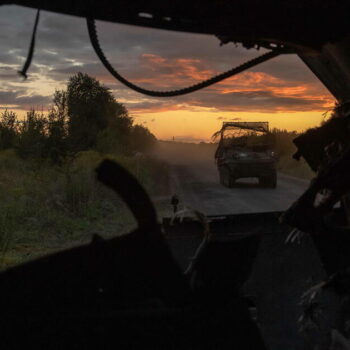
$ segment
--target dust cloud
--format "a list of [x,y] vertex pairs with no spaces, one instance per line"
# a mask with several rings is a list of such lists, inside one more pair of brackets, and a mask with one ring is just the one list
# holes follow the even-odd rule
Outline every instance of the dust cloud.
[[154,156],[162,160],[171,165],[173,170],[175,166],[177,170],[185,168],[187,172],[189,172],[198,180],[204,182],[212,182],[219,183],[218,172],[216,167],[214,155],[218,144],[212,143],[187,143],[167,141],[159,141],[157,147],[154,151]]
[[154,151],[154,156],[170,164],[175,165],[194,165],[215,164],[214,157],[215,151],[218,145],[214,143],[189,143],[166,141],[159,141]]

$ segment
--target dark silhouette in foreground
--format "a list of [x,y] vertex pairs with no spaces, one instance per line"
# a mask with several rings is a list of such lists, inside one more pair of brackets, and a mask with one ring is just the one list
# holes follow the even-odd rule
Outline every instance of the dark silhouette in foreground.
[[[244,271],[244,276],[239,276],[237,285],[234,274],[227,274],[226,270],[214,272],[223,265],[214,261],[218,258],[217,244],[208,244],[195,266],[195,275],[186,276],[174,260],[157,222],[155,210],[148,196],[134,177],[116,163],[106,160],[97,168],[97,177],[101,182],[110,187],[124,199],[138,222],[138,229],[124,236],[106,240],[96,235],[91,243],[39,259],[5,271],[0,274],[1,342],[5,349],[29,347],[57,349],[67,346],[79,349],[116,346],[120,349],[148,348],[161,349],[212,349],[216,348],[265,349],[257,327],[251,319],[246,305],[238,292],[241,281],[246,279],[250,271]],[[226,261],[230,254],[225,254],[225,264],[237,266],[237,261]],[[194,280],[197,287],[191,289],[189,280]],[[250,257],[250,266],[255,254]]]

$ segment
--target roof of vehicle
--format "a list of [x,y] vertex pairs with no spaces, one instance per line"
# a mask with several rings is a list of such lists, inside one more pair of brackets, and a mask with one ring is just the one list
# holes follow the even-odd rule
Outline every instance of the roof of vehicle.
[[131,1],[121,0],[90,0],[86,2],[79,0],[9,0],[0,0],[0,4],[15,4],[37,8],[50,11],[114,22],[187,32],[211,34],[219,37],[223,43],[231,41],[238,42],[249,48],[255,45],[268,46],[272,43],[283,44],[287,43],[295,47],[319,48],[325,43],[339,40],[347,35],[350,31],[348,23],[348,1],[320,0],[306,0],[300,1],[278,0],[179,0],[175,1],[153,0],[135,0]]

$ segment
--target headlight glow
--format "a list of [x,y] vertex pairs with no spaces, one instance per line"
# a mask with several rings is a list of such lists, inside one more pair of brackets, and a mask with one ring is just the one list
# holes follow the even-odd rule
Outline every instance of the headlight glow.
[[248,157],[248,153],[242,152],[237,152],[239,153],[235,153],[234,157],[237,158],[246,158]]

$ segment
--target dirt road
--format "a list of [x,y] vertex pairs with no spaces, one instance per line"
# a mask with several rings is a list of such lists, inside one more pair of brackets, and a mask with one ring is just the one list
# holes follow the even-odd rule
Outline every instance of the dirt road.
[[219,184],[218,172],[213,161],[212,163],[200,163],[181,165],[172,165],[173,192],[178,194],[184,206],[196,209],[207,215],[257,212],[276,211],[286,210],[303,192],[308,187],[308,181],[291,177],[283,174],[279,174],[278,179],[278,184],[276,189],[261,188],[256,179],[245,179],[238,182],[236,188],[226,188]]
[[[313,349],[314,342],[320,343],[319,349],[325,349],[327,331],[334,322],[333,318],[335,301],[332,296],[326,295],[323,301],[324,328],[320,331],[315,331],[312,335],[312,345],[299,333],[297,321],[301,314],[300,297],[309,287],[325,277],[317,252],[310,238],[306,233],[299,244],[285,244],[288,231],[284,234],[274,235],[269,234],[263,237],[250,279],[246,285],[246,291],[257,299],[258,318],[263,336],[270,350],[298,350]],[[179,196],[184,207],[196,209],[208,215],[274,211],[286,210],[298,197],[308,185],[307,180],[302,180],[279,174],[277,189],[260,188],[257,182],[251,179],[243,181],[234,188],[225,188],[219,184],[217,171],[214,164],[207,163],[172,165],[173,192]]]

